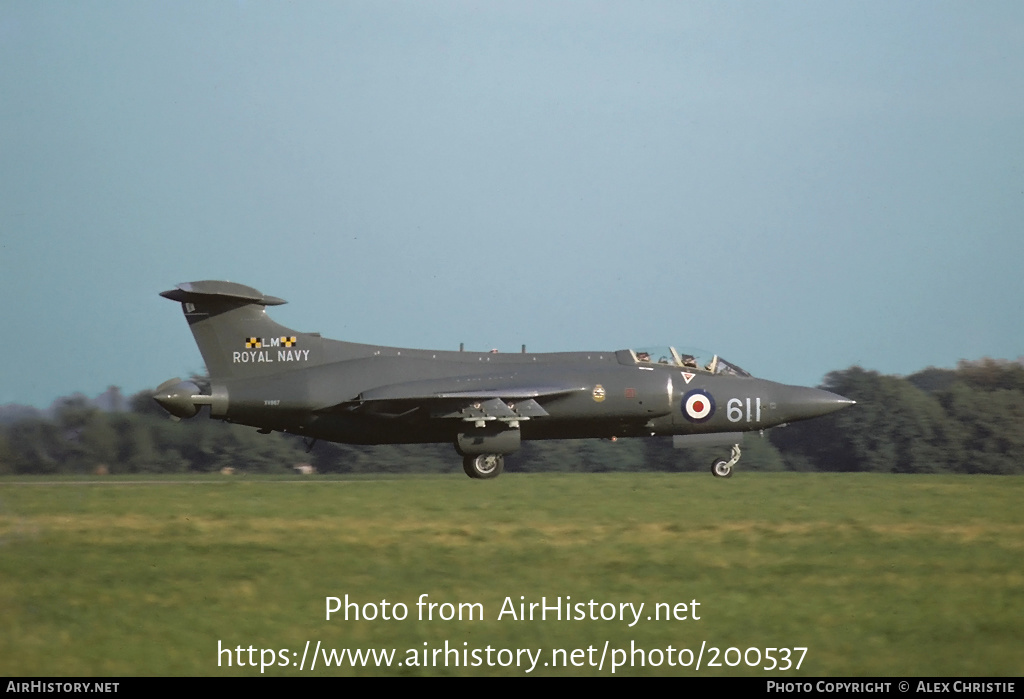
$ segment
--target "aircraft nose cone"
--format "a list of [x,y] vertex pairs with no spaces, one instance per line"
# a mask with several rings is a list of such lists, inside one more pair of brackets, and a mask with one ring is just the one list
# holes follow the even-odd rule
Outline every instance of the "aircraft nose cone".
[[834,393],[820,389],[814,388],[794,386],[787,386],[780,396],[781,417],[787,422],[814,418],[826,415],[856,403],[855,401]]
[[855,401],[834,393],[820,389],[807,389],[813,392],[802,400],[803,404],[806,410],[811,411],[813,417],[825,415],[855,404]]

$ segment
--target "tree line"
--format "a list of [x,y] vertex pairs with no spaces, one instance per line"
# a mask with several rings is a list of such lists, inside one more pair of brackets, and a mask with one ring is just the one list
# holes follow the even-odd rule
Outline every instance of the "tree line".
[[[1019,454],[1024,447],[1024,364],[988,359],[960,363],[956,369],[930,368],[906,377],[884,375],[856,367],[828,374],[822,387],[857,401],[857,405],[818,419],[749,435],[744,442],[740,470],[779,471],[1014,474],[1024,472]],[[254,429],[199,417],[181,422],[170,420],[145,390],[125,400],[114,387],[96,401],[77,395],[61,399],[47,413],[11,406],[0,411],[0,474],[65,474],[221,472],[286,473],[298,467],[323,473],[461,472],[461,461],[450,445],[351,446],[320,442],[310,451],[302,439],[284,434],[259,435]],[[712,460],[727,456],[726,448],[673,449],[670,438],[617,440],[559,440],[524,443],[520,451],[506,458],[506,471],[689,471],[709,469]]]

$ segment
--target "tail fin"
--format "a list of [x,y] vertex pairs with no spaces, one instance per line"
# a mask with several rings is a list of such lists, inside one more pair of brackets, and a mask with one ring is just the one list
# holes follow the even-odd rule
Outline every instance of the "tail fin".
[[[297,361],[307,366],[313,363],[309,346],[319,341],[319,336],[299,333],[275,322],[267,316],[265,307],[284,304],[284,300],[263,294],[252,287],[225,281],[199,281],[179,284],[175,289],[163,292],[160,296],[180,302],[212,380],[264,376],[294,367]],[[290,363],[285,367],[281,361]]]

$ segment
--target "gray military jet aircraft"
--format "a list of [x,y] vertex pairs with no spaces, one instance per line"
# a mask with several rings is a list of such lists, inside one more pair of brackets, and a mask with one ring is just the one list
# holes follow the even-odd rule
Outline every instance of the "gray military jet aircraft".
[[265,308],[286,302],[247,286],[225,281],[186,282],[160,295],[180,303],[208,369],[211,385],[206,393],[194,382],[172,379],[159,386],[153,398],[175,418],[193,417],[206,405],[211,418],[257,427],[262,434],[276,431],[349,444],[453,443],[470,478],[494,478],[503,471],[504,455],[517,451],[523,439],[606,438],[672,435],[676,445],[733,444],[731,458],[714,461],[712,474],[728,478],[741,455],[739,446],[743,433],[828,414],[854,402],[821,389],[785,385],[756,378],[716,355],[706,359],[671,348],[584,352],[506,354],[396,348],[338,341],[284,327],[269,318]]

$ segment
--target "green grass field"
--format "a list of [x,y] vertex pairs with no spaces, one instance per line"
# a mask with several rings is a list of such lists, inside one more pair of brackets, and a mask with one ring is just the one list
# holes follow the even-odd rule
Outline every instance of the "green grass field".
[[[313,649],[394,649],[392,667],[326,667],[322,654],[312,674],[611,675],[612,660],[625,661],[614,674],[757,675],[772,678],[849,675],[922,676],[1021,675],[1024,665],[1024,479],[1011,477],[743,473],[723,482],[706,474],[507,474],[495,481],[472,481],[461,476],[289,480],[240,477],[122,482],[108,477],[49,485],[27,478],[0,480],[0,675],[259,675],[261,658],[267,675],[309,674]],[[512,602],[585,603],[584,614],[615,611],[616,620],[497,619],[507,596]],[[406,604],[406,620],[345,620],[342,611],[325,620],[325,599],[346,596],[362,604]],[[687,603],[686,620],[653,620],[657,603]],[[502,649],[540,652],[536,666],[518,665]],[[478,602],[484,619],[436,618]],[[619,603],[642,604],[640,622],[618,620]],[[417,599],[436,603],[434,621],[418,620]],[[785,663],[785,652],[766,648],[796,648],[789,661],[801,669],[764,670]]]

